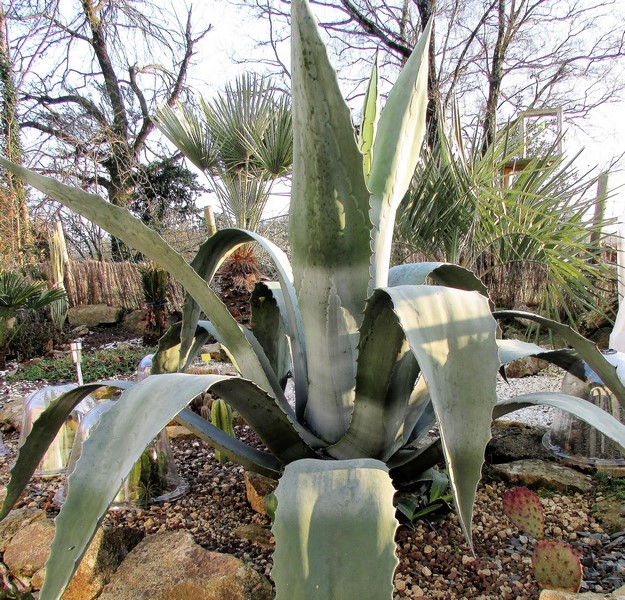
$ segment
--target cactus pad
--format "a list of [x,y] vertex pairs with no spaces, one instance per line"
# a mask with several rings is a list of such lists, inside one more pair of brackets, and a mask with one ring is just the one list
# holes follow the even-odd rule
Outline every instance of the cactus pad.
[[540,588],[561,591],[578,592],[581,586],[582,578],[582,568],[578,554],[569,544],[551,541],[540,540],[535,547],[532,559],[536,580]]
[[526,487],[518,487],[507,491],[503,497],[503,508],[504,512],[513,523],[520,529],[536,539],[542,539],[544,532],[544,519],[542,507],[538,496]]

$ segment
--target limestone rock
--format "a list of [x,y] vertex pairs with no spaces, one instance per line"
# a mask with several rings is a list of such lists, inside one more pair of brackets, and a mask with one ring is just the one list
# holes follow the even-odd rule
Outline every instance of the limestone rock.
[[54,536],[54,526],[51,520],[41,519],[33,521],[17,531],[6,547],[3,557],[3,561],[13,574],[20,578],[31,577],[44,566],[49,554],[49,550]]
[[544,427],[536,427],[510,421],[494,421],[491,429],[492,437],[487,446],[485,455],[486,461],[490,464],[502,463],[524,459],[536,458],[543,460],[553,459],[553,455],[543,447],[542,442],[543,435],[548,430]]
[[274,480],[255,473],[246,471],[244,474],[244,480],[246,488],[247,499],[252,509],[256,512],[263,515],[267,514],[265,506],[265,497],[276,489],[278,483]]
[[526,459],[492,466],[494,474],[511,483],[524,485],[530,487],[548,487],[567,492],[589,492],[592,488],[592,481],[590,477],[568,467],[535,459]]
[[102,324],[114,324],[119,322],[124,310],[120,307],[112,307],[102,304],[96,305],[87,305],[71,307],[68,311],[68,321],[72,327],[81,326],[94,326]]
[[539,596],[539,600],[625,600],[625,585],[617,590],[610,594],[604,594],[588,592],[582,593],[565,592],[549,590],[543,590]]
[[0,409],[0,429],[6,432],[15,430],[16,431],[20,431],[22,418],[23,398],[19,397],[15,397],[14,399],[4,404]]
[[272,588],[268,581],[243,562],[235,557],[208,551],[196,544],[190,534],[184,531],[173,531],[147,536],[126,558],[103,591],[99,600],[272,600]]
[[524,358],[512,362],[505,366],[505,371],[508,378],[520,378],[528,376],[535,375],[545,369],[550,364],[546,361],[531,356]]
[[9,543],[15,534],[33,522],[45,519],[46,515],[44,510],[32,508],[19,508],[11,511],[3,521],[0,521],[0,553],[4,553]]
[[264,548],[273,548],[275,545],[275,540],[270,530],[256,523],[250,523],[237,528],[233,532],[234,536],[240,539],[253,542]]
[[177,440],[195,438],[195,434],[187,429],[186,427],[178,425],[168,425],[166,429],[167,434],[170,439],[179,439]]
[[146,328],[147,323],[146,310],[142,309],[136,309],[125,315],[122,321],[123,328],[127,331],[138,336],[142,336]]

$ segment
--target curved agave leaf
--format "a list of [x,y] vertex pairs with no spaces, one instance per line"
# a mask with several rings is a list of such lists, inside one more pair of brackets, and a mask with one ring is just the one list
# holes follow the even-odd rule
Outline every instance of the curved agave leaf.
[[209,321],[198,321],[190,349],[184,356],[182,352],[181,334],[183,325],[181,321],[171,326],[159,340],[158,348],[153,358],[151,374],[156,374],[173,373],[186,370],[190,365],[194,358],[199,353],[201,348],[211,336],[218,340],[220,336],[218,332]]
[[395,266],[389,270],[389,287],[394,287],[400,285],[420,285],[425,284],[428,278],[443,286],[471,291],[476,291],[488,298],[488,289],[473,272],[463,267],[451,263],[437,262],[421,262]]
[[281,290],[276,282],[258,283],[254,289],[250,298],[251,314],[251,325],[255,336],[262,347],[283,389],[285,388],[289,374],[292,370],[289,336],[285,321],[286,308]]
[[505,365],[515,360],[532,356],[549,362],[558,366],[567,371],[573,369],[575,364],[580,360],[580,356],[575,350],[571,349],[546,350],[538,345],[518,340],[502,340],[497,340],[501,365]]
[[540,405],[551,406],[569,412],[598,430],[620,446],[625,456],[625,424],[620,423],[616,418],[587,400],[565,394],[553,392],[540,392],[521,395],[509,400],[498,402],[493,411],[493,417],[498,418],[518,409]]
[[174,419],[183,426],[205,441],[215,449],[225,454],[238,464],[250,470],[270,478],[277,479],[281,473],[282,463],[270,453],[264,452],[251,447],[221,430],[208,421],[189,409],[183,409]]
[[395,313],[389,305],[387,298],[378,294],[373,296],[366,309],[361,331],[356,382],[356,393],[351,421],[346,434],[335,444],[327,449],[328,454],[337,459],[347,459],[365,457],[386,461],[403,442],[404,424],[412,392],[420,370],[408,343],[404,332]]
[[311,434],[285,412],[276,400],[252,382],[243,379],[233,378],[216,384],[211,387],[221,397],[229,403],[237,410],[274,455],[284,463],[303,458],[310,458],[317,457],[311,446],[319,448],[326,446],[323,442]]
[[151,230],[139,220],[131,216],[127,210],[110,204],[97,195],[87,193],[76,187],[68,186],[56,181],[14,164],[0,157],[0,165],[16,175],[32,186],[95,223],[110,233],[136,249],[165,269],[182,284],[185,289],[198,303],[201,308],[212,320],[232,355],[236,357],[237,364],[241,372],[245,377],[255,381],[265,389],[280,390],[277,379],[266,372],[238,324],[218,297],[188,263],[155,232]]
[[531,320],[553,331],[575,349],[583,360],[594,370],[604,383],[614,394],[621,404],[625,408],[625,386],[616,373],[616,367],[610,364],[603,356],[594,343],[580,335],[568,326],[538,315],[522,311],[496,311],[493,315],[496,319],[511,318],[521,318]]
[[56,530],[49,559],[46,564],[46,577],[41,593],[42,600],[60,598],[115,496],[120,485],[151,440],[195,397],[226,377],[211,375],[198,376],[177,373],[151,376],[124,392],[122,398],[103,414],[98,425],[84,443],[81,456],[68,480],[68,495],[59,515],[55,520]]
[[499,367],[496,342],[496,323],[492,317],[487,299],[477,293],[437,286],[398,286],[375,291],[373,296],[381,296],[380,302],[387,301],[389,310],[394,311],[425,377],[438,422],[452,489],[458,512],[459,520],[467,540],[471,543],[471,521],[475,492],[480,478],[485,448],[490,438],[490,426],[492,411],[496,401],[496,378]]
[[[310,598],[355,599],[373,598],[377,600],[390,599],[393,594],[393,573],[398,563],[395,551],[394,537],[398,525],[393,504],[394,490],[385,464],[369,459],[346,461],[302,460],[288,465],[275,493],[278,502],[273,530],[276,541],[273,575],[276,585],[276,600],[286,600]],[[358,550],[358,560],[354,560],[354,549]]]
[[295,280],[307,344],[309,396],[305,417],[310,428],[330,442],[337,441],[348,426],[355,380],[356,331],[361,320],[369,283],[370,243],[369,192],[365,184],[362,157],[356,142],[350,111],[341,94],[335,72],[331,66],[314,17],[306,0],[293,0],[292,5],[292,82],[294,137],[294,161],[290,223],[290,238]]
[[374,143],[371,171],[367,182],[371,195],[371,217],[374,227],[372,234],[372,282],[371,289],[388,285],[388,270],[390,262],[392,239],[397,209],[410,184],[418,161],[426,126],[428,63],[428,47],[432,24],[430,20],[391,91],[381,114]]
[[7,486],[7,493],[0,512],[0,521],[8,514],[31,478],[48,448],[74,408],[88,395],[101,387],[115,387],[119,389],[127,389],[133,386],[132,382],[113,380],[90,383],[77,387],[61,395],[43,411],[33,424],[31,432],[27,437],[17,454],[16,462],[11,469],[11,477]]
[[[306,384],[307,380],[306,369],[305,347],[303,335],[302,321],[293,284],[293,275],[286,255],[274,244],[256,233],[240,229],[224,229],[218,231],[203,243],[191,264],[194,270],[205,280],[210,282],[219,266],[227,254],[239,245],[250,242],[257,242],[269,254],[277,271],[284,300],[286,321],[289,331],[298,403],[305,404],[307,396]],[[187,353],[195,332],[195,325],[200,315],[200,305],[191,298],[188,298],[183,311],[182,354]],[[271,368],[267,377],[272,384],[270,389],[274,392],[277,398],[284,398],[277,376]],[[229,348],[228,340],[221,336],[224,344]],[[265,360],[265,372],[270,362]],[[211,314],[207,313],[208,318],[214,319]],[[262,350],[259,355],[263,356]]]

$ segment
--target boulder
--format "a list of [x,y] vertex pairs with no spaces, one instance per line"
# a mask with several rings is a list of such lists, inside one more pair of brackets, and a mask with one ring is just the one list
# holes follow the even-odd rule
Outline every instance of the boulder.
[[267,514],[265,506],[265,497],[270,493],[274,492],[277,486],[277,481],[255,473],[246,471],[244,474],[244,480],[248,502],[253,510],[258,513],[263,515]]
[[502,463],[531,458],[535,458],[543,460],[553,460],[554,456],[542,446],[542,439],[548,428],[533,426],[524,423],[509,421],[501,421],[495,420],[491,428],[492,436],[486,448],[485,456],[487,463],[492,464]]
[[[52,521],[47,519],[36,519],[17,531],[7,545],[3,557],[3,561],[13,575],[21,579],[33,577],[36,573],[42,570],[49,554],[49,550],[54,536],[54,525]],[[43,577],[39,577],[39,581],[43,582]]]
[[21,429],[23,402],[23,397],[16,397],[12,400],[5,403],[0,409],[0,429],[5,432],[14,431],[20,431]]
[[126,314],[122,320],[122,327],[127,331],[138,336],[142,336],[146,328],[147,321],[146,316],[146,309],[136,309]]
[[0,521],[0,553],[4,553],[9,543],[15,534],[29,525],[33,522],[45,519],[46,515],[44,510],[32,508],[19,508],[11,511],[4,520]]
[[506,376],[509,378],[520,378],[537,374],[546,368],[550,364],[546,361],[531,356],[510,362],[505,368]]
[[554,463],[542,461],[537,459],[526,459],[491,466],[493,475],[511,483],[523,485],[530,487],[546,487],[565,492],[578,492],[585,493],[591,490],[593,486],[591,477],[583,474],[571,468]]
[[137,547],[132,550],[104,589],[98,600],[271,600],[273,594],[270,583],[251,567],[235,557],[205,550],[193,541],[191,534],[182,530],[148,535]]
[[120,321],[124,310],[120,307],[112,307],[102,304],[96,305],[85,305],[72,307],[68,309],[68,321],[72,327],[83,326],[93,326],[109,324],[115,324]]

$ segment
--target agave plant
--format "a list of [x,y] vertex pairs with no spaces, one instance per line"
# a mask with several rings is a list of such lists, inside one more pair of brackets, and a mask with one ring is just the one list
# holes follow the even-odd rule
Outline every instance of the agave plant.
[[[445,263],[406,264],[389,269],[394,216],[417,164],[425,125],[428,29],[398,79],[378,119],[375,75],[369,90],[360,140],[356,139],[351,117],[306,0],[292,0],[294,165],[290,228],[292,267],[279,249],[254,232],[225,228],[206,241],[190,265],[149,228],[101,198],[67,186],[2,160],[1,164],[34,186],[118,236],[169,271],[189,293],[182,323],[164,335],[153,363],[153,375],[129,388],[92,433],[70,478],[67,499],[58,518],[41,599],[59,598],[122,481],[149,442],[172,417],[245,467],[275,478],[287,473],[277,492],[275,579],[279,598],[308,598],[317,589],[317,597],[390,599],[394,566],[392,497],[444,457],[459,522],[470,544],[473,502],[493,418],[520,407],[540,402],[567,409],[595,425],[625,449],[625,427],[589,403],[559,394],[533,394],[497,404],[495,382],[502,364],[533,353],[566,367],[581,355],[624,403],[625,388],[594,345],[564,326],[538,316],[519,313],[555,330],[578,349],[546,352],[534,344],[497,339],[497,319],[518,313],[493,313],[483,284],[466,269]],[[275,262],[279,282],[258,284],[252,298],[252,330],[240,327],[208,285],[222,260],[237,246],[252,242],[262,245]],[[34,470],[42,452],[81,393],[74,391],[41,416],[19,454],[0,516],[6,515]],[[267,450],[252,449],[184,407],[208,387],[233,406],[263,440]],[[184,374],[209,334],[217,338],[230,354],[241,377]],[[440,440],[428,446],[426,435],[437,422]],[[291,400],[284,392],[289,373],[293,374],[295,397]],[[380,580],[367,594],[352,585]],[[335,500],[345,490],[353,500]],[[312,581],[313,592],[303,588]]]

